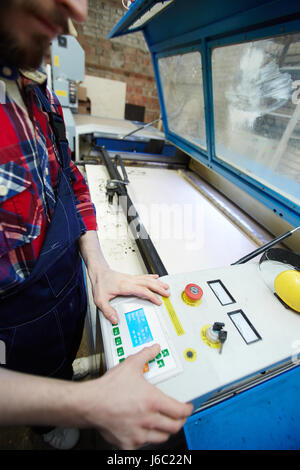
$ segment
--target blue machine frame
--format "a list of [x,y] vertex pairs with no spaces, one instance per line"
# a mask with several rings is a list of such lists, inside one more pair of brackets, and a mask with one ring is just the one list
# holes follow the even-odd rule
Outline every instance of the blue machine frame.
[[[262,183],[223,161],[217,158],[215,151],[215,139],[211,53],[213,48],[231,44],[236,44],[300,31],[300,8],[297,0],[230,0],[225,1],[215,0],[208,2],[201,0],[175,0],[159,13],[139,27],[131,28],[135,21],[149,11],[154,4],[161,3],[157,0],[136,0],[127,13],[111,32],[109,38],[142,30],[151,54],[153,63],[166,138],[191,156],[230,181],[259,201],[295,227],[300,225],[300,206],[267,185]],[[207,151],[201,149],[169,129],[163,94],[161,79],[158,67],[158,60],[162,57],[170,56],[193,51],[198,51],[201,55],[202,61]]]
[[[108,37],[114,37],[142,30],[152,58],[166,137],[170,141],[197,160],[229,180],[294,226],[300,226],[300,207],[274,190],[217,158],[215,151],[215,140],[211,51],[214,47],[240,43],[300,31],[300,11],[299,0],[207,0],[175,0],[155,16],[136,28],[131,26],[155,5],[164,0],[135,0],[130,9],[112,31]],[[189,418],[184,428],[189,449],[300,449],[300,417],[298,403],[300,388],[300,371],[299,366],[220,403],[199,412]],[[202,60],[202,72],[205,114],[207,151],[201,149],[169,129],[158,63],[159,58],[192,51],[200,52]]]
[[[108,151],[117,152],[123,152],[130,153],[135,152],[147,155],[148,153],[146,150],[148,141],[143,141],[135,139],[130,140],[123,139],[125,140],[119,139],[100,137],[96,137],[96,144],[99,146],[104,146]],[[164,143],[163,148],[161,154],[166,157],[174,157],[176,152],[176,148],[172,145]]]
[[188,448],[194,450],[300,450],[300,434],[299,430],[300,416],[300,410],[297,405],[300,389],[300,375],[299,366],[295,368],[252,388],[245,391],[236,396],[204,410],[190,417],[184,427]]

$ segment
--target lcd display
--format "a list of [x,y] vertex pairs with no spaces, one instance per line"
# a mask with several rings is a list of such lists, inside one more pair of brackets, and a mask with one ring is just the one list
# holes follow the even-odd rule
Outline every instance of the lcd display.
[[125,316],[130,335],[133,347],[136,347],[144,344],[153,341],[153,337],[143,308],[142,308],[126,313],[125,312]]

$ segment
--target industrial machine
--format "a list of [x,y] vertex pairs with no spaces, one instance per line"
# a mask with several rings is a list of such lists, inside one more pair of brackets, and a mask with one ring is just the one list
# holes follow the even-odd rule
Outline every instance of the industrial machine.
[[[115,38],[142,31],[152,57],[165,134],[168,140],[193,158],[192,168],[231,198],[232,184],[242,191],[236,191],[236,198],[244,197],[242,203],[250,215],[257,219],[260,210],[256,201],[293,226],[298,226],[300,222],[299,185],[299,110],[299,73],[300,67],[299,44],[299,8],[297,0],[255,0],[223,2],[219,0],[210,1],[180,0],[163,1],[151,0],[136,0],[108,37]],[[252,197],[246,208],[244,193]],[[261,216],[261,224],[266,224],[266,216]]]
[[[111,33],[110,38],[142,30],[152,56],[166,138],[193,158],[190,167],[229,197],[234,194],[238,204],[265,227],[284,226],[296,232],[300,223],[299,184],[299,103],[293,94],[300,69],[299,40],[300,23],[298,2],[291,1],[248,0],[244,2],[177,0],[169,1],[137,0]],[[99,313],[107,367],[111,368],[146,346],[157,343],[162,347],[159,355],[144,368],[145,377],[168,395],[182,401],[193,401],[194,413],[184,427],[188,449],[252,449],[265,448],[300,449],[300,415],[298,411],[298,399],[300,388],[299,358],[300,304],[299,254],[266,249],[261,259],[244,264],[251,256],[230,266],[168,274],[148,237],[135,237],[148,272],[157,272],[170,286],[171,297],[164,299],[160,308],[138,298],[118,298],[111,302],[119,314],[119,324],[112,325]],[[125,196],[126,190],[120,176],[107,164],[108,171],[120,194]],[[290,242],[295,251],[299,251],[299,230]]]
[[74,36],[68,35],[61,35],[52,40],[51,49],[51,81],[53,89],[59,99],[63,109],[67,136],[72,153],[75,149],[76,126],[73,114],[77,112],[78,106],[77,83],[84,81],[85,69],[85,54],[83,49]]

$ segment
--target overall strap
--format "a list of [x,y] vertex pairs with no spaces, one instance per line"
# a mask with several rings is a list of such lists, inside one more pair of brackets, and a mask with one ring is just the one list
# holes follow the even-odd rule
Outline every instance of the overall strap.
[[59,154],[59,162],[63,169],[68,171],[69,167],[69,145],[68,141],[66,137],[66,130],[64,121],[61,115],[52,111],[48,98],[46,94],[46,90],[44,86],[36,86],[35,90],[42,104],[43,110],[48,114],[49,118],[50,125],[52,129],[54,134],[57,147]]

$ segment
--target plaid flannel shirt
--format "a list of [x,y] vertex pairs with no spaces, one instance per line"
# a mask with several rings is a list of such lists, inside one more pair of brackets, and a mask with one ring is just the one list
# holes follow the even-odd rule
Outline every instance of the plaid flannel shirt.
[[[60,168],[54,134],[50,126],[48,115],[44,111],[37,95],[34,90],[36,83],[22,76],[24,86],[22,94],[31,122],[20,106],[6,93],[5,103],[0,104],[0,293],[23,282],[30,274],[39,255],[56,203],[56,188]],[[78,213],[83,232],[97,229],[95,209],[91,201],[88,188],[82,175],[70,159],[70,163],[73,179],[73,188]],[[52,110],[62,115],[62,109],[55,95],[47,91]],[[0,80],[11,72],[9,78],[16,80],[19,73],[4,66],[0,64]]]

